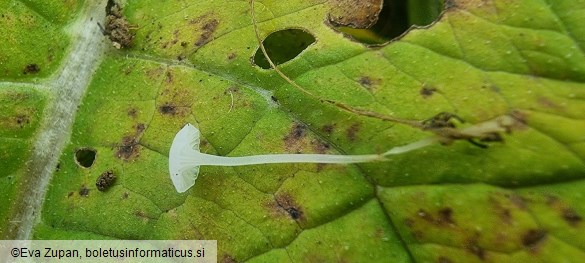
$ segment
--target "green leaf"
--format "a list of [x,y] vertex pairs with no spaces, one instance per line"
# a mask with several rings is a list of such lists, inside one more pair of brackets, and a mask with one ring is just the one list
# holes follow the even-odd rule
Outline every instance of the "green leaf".
[[[258,33],[279,63],[278,68],[306,91],[291,85],[261,60],[249,1],[127,1],[120,14],[104,11],[109,1],[9,1],[0,2],[0,41],[0,74],[0,238],[9,239],[218,239],[218,260],[264,262],[483,262],[563,262],[585,258],[584,196],[585,154],[585,1],[503,0],[445,1],[446,11],[429,27],[413,28],[394,41],[375,47],[356,42],[334,28],[329,19],[345,1],[257,1],[255,5]],[[432,136],[432,132],[353,113],[327,101],[378,114],[412,120],[426,120],[442,112],[455,113],[465,121],[458,127],[467,127],[507,115],[517,121],[508,133],[502,133],[503,142],[489,142],[484,149],[460,139],[448,145],[438,145],[391,157],[388,161],[355,165],[311,164],[278,164],[235,167],[202,166],[195,186],[184,194],[177,194],[168,175],[168,152],[175,133],[188,122],[196,125],[202,132],[201,152],[225,156],[281,153],[372,154]],[[132,46],[111,45],[116,39],[107,24],[106,14],[133,33]],[[95,159],[87,169],[76,162],[76,152],[82,148],[96,151]],[[105,172],[112,172],[117,178],[106,191],[98,191],[95,181]],[[411,14],[415,9],[422,1],[411,1]],[[425,21],[429,16],[413,17],[416,21]]]

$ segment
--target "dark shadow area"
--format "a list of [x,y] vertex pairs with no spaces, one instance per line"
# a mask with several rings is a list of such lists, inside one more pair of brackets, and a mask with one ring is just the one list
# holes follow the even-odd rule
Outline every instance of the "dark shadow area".
[[[317,40],[309,33],[300,29],[287,29],[275,32],[269,35],[263,42],[266,51],[273,62],[277,65],[282,64],[295,58],[305,49]],[[264,69],[271,69],[270,65],[259,47],[258,48],[252,60],[254,64]]]

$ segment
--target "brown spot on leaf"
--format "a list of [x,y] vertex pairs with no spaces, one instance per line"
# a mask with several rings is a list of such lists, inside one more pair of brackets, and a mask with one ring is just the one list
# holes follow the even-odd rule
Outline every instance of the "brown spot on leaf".
[[438,211],[438,217],[437,222],[440,224],[455,224],[455,223],[452,217],[453,213],[452,209],[447,207],[448,208],[443,208]]
[[545,203],[553,209],[558,212],[561,218],[568,224],[573,227],[577,227],[583,219],[582,216],[578,214],[575,210],[562,201],[558,196],[550,194],[545,195]]
[[82,185],[78,192],[80,196],[87,197],[89,194],[90,190],[84,185]]
[[118,146],[118,151],[116,152],[116,156],[121,159],[127,161],[138,156],[139,156],[139,146],[136,137],[132,136],[127,136],[123,138],[123,140],[121,146]]
[[131,32],[131,27],[132,28],[126,18],[123,14],[121,7],[114,1],[109,0],[106,9],[106,17],[105,28],[102,28],[102,33],[109,38],[113,45],[118,49],[124,48],[132,46],[134,40],[135,34],[134,32]]
[[159,112],[165,115],[175,115],[177,112],[176,106],[173,105],[169,103],[166,103],[159,107]]
[[200,47],[206,44],[212,40],[212,36],[216,29],[219,24],[219,21],[215,19],[211,19],[211,20],[206,21],[201,27],[202,32],[199,37],[199,39],[195,42],[195,46]]
[[426,85],[421,88],[420,93],[423,98],[427,98],[433,95],[437,90],[436,88],[427,86]]
[[124,192],[122,195],[122,199],[127,199],[129,197],[129,193],[128,192]]
[[231,93],[233,94],[234,93],[238,93],[240,92],[240,88],[237,86],[232,86],[230,87],[224,91],[224,95],[227,95]]
[[72,191],[70,191],[67,196],[68,197],[70,197],[74,195],[74,192]]
[[137,113],[138,113],[136,108],[130,108],[130,110],[129,108],[127,112],[128,116],[130,116],[131,118],[135,118],[137,117]]
[[384,0],[332,0],[330,6],[331,8],[328,14],[328,20],[332,25],[339,26],[345,26],[353,28],[368,28],[374,25],[377,21],[383,5]]
[[40,67],[36,64],[32,63],[27,65],[26,65],[23,70],[23,74],[35,74],[39,72],[40,71]]
[[545,231],[541,229],[531,229],[522,236],[522,242],[523,246],[532,250],[536,248],[536,246],[544,240],[546,236],[546,231]]
[[357,123],[353,123],[346,131],[347,137],[352,142],[356,140],[358,136],[358,133],[361,127],[361,124]]
[[292,196],[291,196],[287,194],[280,194],[275,197],[276,202],[279,208],[283,209],[292,219],[297,220],[305,220],[304,214],[302,208],[298,205],[297,205]]
[[326,133],[327,134],[332,134],[335,128],[336,124],[327,124],[322,127],[322,131]]
[[379,84],[380,80],[378,79],[374,79],[368,76],[362,76],[358,81],[360,84],[361,85],[367,89],[370,90],[374,88]]
[[108,189],[115,183],[116,177],[113,172],[114,171],[108,170],[100,175],[97,179],[96,182],[96,187],[97,187],[99,191],[105,191]]
[[145,124],[141,123],[137,123],[135,126],[136,134],[141,134],[145,129]]
[[[437,211],[437,215],[435,216],[423,209],[419,209],[417,212],[417,216],[427,222],[437,226],[454,225],[455,225],[455,222],[452,217],[453,213],[452,209],[448,207],[444,208],[442,208]],[[415,222],[411,222],[412,224]]]
[[306,136],[306,126],[300,123],[295,122],[292,127],[289,133],[284,137],[285,147],[288,149],[292,149],[302,138]]
[[30,123],[30,117],[28,115],[24,115],[20,114],[22,115],[17,115],[15,119],[16,124],[21,128],[22,128]]
[[188,46],[188,42],[184,41],[183,41],[180,43],[181,47],[187,47]]
[[564,208],[562,211],[562,217],[567,223],[573,227],[577,227],[579,223],[583,220],[582,218],[574,209],[570,208]]
[[312,147],[313,145],[313,150],[318,153],[323,154],[327,152],[330,148],[330,145],[327,143],[323,142],[319,140],[312,140],[311,143]]
[[233,60],[237,57],[236,53],[231,52],[233,53],[228,54],[227,59],[231,61],[232,60]]
[[165,82],[168,83],[173,83],[174,77],[171,71],[167,71],[166,74]]

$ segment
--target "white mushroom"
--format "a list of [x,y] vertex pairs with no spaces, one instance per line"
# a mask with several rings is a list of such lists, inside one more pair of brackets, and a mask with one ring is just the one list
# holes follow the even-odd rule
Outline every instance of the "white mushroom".
[[190,124],[186,124],[176,135],[172,143],[169,155],[169,168],[171,179],[178,193],[184,192],[194,185],[199,172],[199,167],[204,165],[219,166],[237,166],[276,163],[334,163],[341,164],[358,163],[387,160],[385,156],[390,155],[404,153],[430,145],[438,141],[435,137],[425,139],[403,146],[394,148],[382,154],[358,155],[340,155],[318,154],[281,154],[259,155],[236,157],[229,157],[206,154],[199,151],[200,135],[199,130]]

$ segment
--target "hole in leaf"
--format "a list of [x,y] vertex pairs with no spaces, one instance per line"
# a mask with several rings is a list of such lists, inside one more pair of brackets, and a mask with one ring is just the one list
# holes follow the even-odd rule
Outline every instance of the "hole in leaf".
[[378,16],[378,20],[371,26],[367,28],[358,28],[336,24],[335,21],[330,21],[335,28],[350,37],[362,43],[371,45],[382,44],[402,35],[413,26],[426,26],[431,24],[436,21],[443,10],[445,5],[445,0],[385,0]]
[[[282,64],[293,59],[309,46],[316,41],[315,37],[311,34],[301,29],[288,29],[282,30],[273,33],[264,39],[263,44],[271,60],[277,65]],[[270,65],[259,47],[258,48],[253,58],[253,63],[258,66],[264,69],[271,69]]]
[[93,164],[95,160],[96,156],[96,152],[97,153],[95,149],[87,148],[82,148],[75,151],[75,160],[78,165],[85,168],[90,168]]

